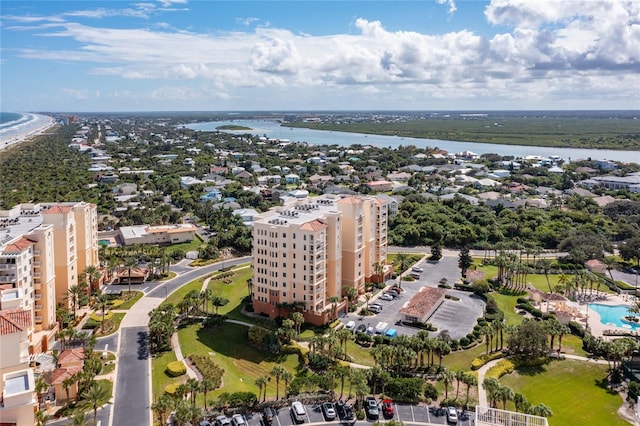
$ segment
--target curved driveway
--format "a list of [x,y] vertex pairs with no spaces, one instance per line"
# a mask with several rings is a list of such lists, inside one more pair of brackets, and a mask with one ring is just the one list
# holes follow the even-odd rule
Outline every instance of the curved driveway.
[[116,379],[114,385],[114,398],[108,422],[109,426],[116,425],[153,425],[153,418],[151,408],[152,401],[151,380],[151,358],[148,352],[147,338],[148,334],[148,315],[150,311],[160,305],[168,295],[182,286],[200,277],[211,273],[223,268],[245,263],[252,257],[244,257],[220,262],[214,264],[188,270],[182,268],[177,272],[181,274],[167,282],[156,282],[150,283],[144,295],[128,312],[122,321],[117,344],[118,352],[118,360],[116,370]]

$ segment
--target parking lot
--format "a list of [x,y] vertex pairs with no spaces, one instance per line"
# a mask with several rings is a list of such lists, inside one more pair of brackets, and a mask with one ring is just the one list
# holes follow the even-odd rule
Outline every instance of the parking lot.
[[[371,327],[375,329],[378,323],[383,322],[388,324],[387,329],[391,328],[396,329],[397,333],[411,336],[416,334],[421,329],[402,325],[399,310],[424,286],[436,287],[442,278],[447,278],[448,282],[452,284],[459,278],[460,271],[457,265],[457,257],[444,257],[438,262],[421,262],[415,266],[424,270],[415,281],[403,281],[401,285],[404,290],[399,296],[390,301],[380,299],[381,291],[371,299],[369,303],[379,303],[382,307],[382,311],[372,315],[364,316],[353,313],[348,314],[341,319],[344,324],[354,320],[356,328],[364,323],[365,328]],[[471,293],[452,289],[448,289],[446,293],[460,300],[445,299],[440,307],[433,313],[428,322],[436,326],[438,331],[429,333],[433,337],[442,331],[447,330],[452,338],[459,339],[472,331],[478,317],[483,315],[485,303],[482,299]],[[397,284],[397,280],[391,280],[386,283],[391,286]]]
[[[447,417],[443,408],[427,406],[428,405],[412,405],[398,404],[394,403],[394,413],[393,417],[386,418],[380,417],[379,421],[382,423],[391,420],[401,421],[408,424],[413,423],[438,425],[453,424],[447,422]],[[346,424],[348,423],[337,420],[326,422],[319,405],[305,405],[306,413],[306,418],[303,424],[322,424],[333,425]],[[289,426],[295,424],[291,415],[289,407],[284,407],[276,410],[276,415],[273,420],[272,426]],[[458,410],[458,419],[457,425],[466,426],[470,426],[474,424],[475,416],[473,412],[465,412]],[[265,426],[260,413],[255,413],[244,416],[248,426]],[[364,420],[360,421],[356,421],[355,425],[360,426],[373,424],[376,420]],[[355,424],[351,421],[349,424]]]

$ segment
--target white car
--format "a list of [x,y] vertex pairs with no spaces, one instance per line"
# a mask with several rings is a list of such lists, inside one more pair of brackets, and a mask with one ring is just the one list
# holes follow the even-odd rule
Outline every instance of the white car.
[[384,322],[380,322],[376,325],[375,329],[375,333],[378,334],[383,334],[387,328],[388,327],[388,323]]
[[383,293],[379,298],[382,300],[389,301],[393,301],[394,299],[392,295],[387,293]]
[[457,424],[458,420],[458,417],[456,408],[452,406],[448,406],[446,410],[447,420],[450,423]]
[[420,273],[424,272],[424,269],[420,267],[412,267],[412,272]]
[[348,322],[347,323],[345,326],[346,329],[349,330],[353,330],[355,327],[355,321],[352,320]]
[[245,420],[243,415],[239,414],[234,414],[232,417],[231,424],[234,426],[247,426],[247,424]]

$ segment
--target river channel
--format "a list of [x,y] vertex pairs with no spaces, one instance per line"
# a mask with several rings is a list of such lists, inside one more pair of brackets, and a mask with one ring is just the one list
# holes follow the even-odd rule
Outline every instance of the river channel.
[[304,142],[315,145],[328,145],[349,146],[359,144],[379,147],[396,148],[402,145],[413,145],[419,148],[436,147],[452,153],[470,151],[479,154],[494,153],[505,156],[524,157],[533,155],[542,157],[559,156],[566,161],[574,161],[580,159],[605,160],[640,163],[640,151],[625,151],[544,147],[480,143],[418,138],[407,138],[392,136],[377,135],[287,127],[274,120],[228,120],[188,124],[185,127],[195,130],[204,131],[215,131],[218,126],[231,125],[248,127],[252,130],[235,131],[225,130],[225,132],[233,134],[244,134],[248,133],[273,139],[288,140],[292,142]]

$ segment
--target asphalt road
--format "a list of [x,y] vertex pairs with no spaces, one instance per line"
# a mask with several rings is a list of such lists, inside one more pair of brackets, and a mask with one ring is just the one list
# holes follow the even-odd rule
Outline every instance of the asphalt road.
[[[109,348],[119,348],[114,401],[111,418],[108,417],[109,410],[102,410],[107,412],[107,417],[101,425],[139,425],[144,426],[152,424],[152,412],[150,408],[152,403],[151,386],[151,365],[147,339],[148,329],[146,325],[148,321],[148,312],[174,291],[183,285],[205,275],[223,268],[249,262],[250,257],[229,260],[198,268],[183,267],[177,270],[173,267],[172,271],[181,274],[171,280],[164,282],[149,282],[131,287],[145,292],[145,296],[130,309],[121,325],[119,345],[115,339],[107,340],[100,339],[97,348],[102,351],[104,344],[109,344]],[[110,286],[110,291],[127,289],[126,285]]]

